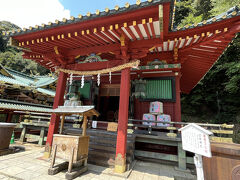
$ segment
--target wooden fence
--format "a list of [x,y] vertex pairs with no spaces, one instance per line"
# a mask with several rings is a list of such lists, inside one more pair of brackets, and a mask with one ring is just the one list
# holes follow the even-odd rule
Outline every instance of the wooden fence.
[[[141,134],[156,135],[160,136],[164,134],[169,137],[181,137],[180,133],[178,130],[182,127],[186,126],[186,125],[190,123],[186,122],[164,122],[147,120],[143,120],[129,119],[128,129],[128,133]],[[213,134],[210,138],[212,142],[220,142],[233,143],[232,136],[233,138],[233,131],[234,125],[220,124],[195,123],[198,125],[212,132]],[[147,122],[150,124],[148,125],[144,125],[143,122]],[[162,123],[163,125],[162,126],[158,126],[159,124],[157,123]]]

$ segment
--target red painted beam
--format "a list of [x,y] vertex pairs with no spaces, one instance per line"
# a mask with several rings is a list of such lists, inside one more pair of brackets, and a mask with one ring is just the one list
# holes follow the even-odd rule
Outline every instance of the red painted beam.
[[99,37],[103,39],[105,41],[105,45],[107,43],[115,43],[113,41],[115,40],[112,40],[108,37],[102,33],[100,32],[95,32],[94,34]]
[[90,71],[99,70],[103,69],[110,68],[123,64],[123,61],[121,60],[111,60],[113,61],[97,62],[87,63],[83,63],[67,65],[67,67],[65,68],[79,71]]
[[78,47],[76,48],[80,47],[84,47],[81,43],[77,42],[76,41],[74,38],[68,37],[65,35],[64,34],[64,38],[57,39],[59,40],[58,41],[65,43],[71,46],[69,47],[71,48],[75,48]]
[[219,54],[220,53],[221,54],[225,48],[223,47],[208,48],[208,47],[199,46],[199,47],[192,48],[193,51],[197,51],[201,53],[206,53],[204,52],[209,53]]
[[166,36],[169,32],[169,22],[170,16],[169,18],[170,14],[170,5],[172,4],[168,3],[164,3],[163,6],[163,22],[164,20],[163,27],[163,39],[164,41],[168,39],[167,37],[166,39]]
[[186,37],[183,45],[182,48],[185,48],[188,41],[189,41],[189,37]]
[[87,47],[97,45],[94,43],[90,42],[86,39],[82,37],[82,36],[77,33],[79,32],[75,32],[73,37],[72,38],[76,40],[78,42],[84,46],[82,47]]
[[119,51],[120,49],[120,44],[110,44],[102,46],[97,46],[85,48],[80,48],[69,50],[69,52],[64,56],[72,56],[83,55],[87,55],[94,52],[95,53],[107,53],[111,51],[113,52],[114,51]]
[[114,35],[120,39],[121,34],[118,33],[113,27],[112,25],[110,28],[110,31],[114,34],[116,34]]
[[216,42],[212,41],[214,42],[209,42],[205,44],[204,45],[212,47],[215,47],[226,48],[230,42],[231,41],[223,42]]
[[170,59],[168,60],[173,60],[173,52],[167,51],[169,52],[165,52],[153,53],[149,54],[145,57],[141,59],[141,63],[142,61],[146,62],[154,60],[155,59],[164,60],[168,59],[166,60]]
[[156,38],[156,36],[154,28],[153,22],[149,22],[150,27],[152,34],[152,38]]
[[77,34],[78,33],[74,34],[76,33],[72,34],[70,32],[68,35],[68,39],[71,41],[77,43],[75,44],[79,44],[79,46],[84,47],[89,46],[89,44],[84,42],[85,41],[80,40],[77,36],[76,38]]
[[135,35],[133,33],[131,29],[127,26],[123,28],[127,29],[126,30],[130,35],[134,41],[137,40]]
[[[197,43],[198,42],[202,39],[200,38],[204,38],[202,36],[197,40],[198,41],[193,44],[195,45],[192,45],[192,44],[194,40],[193,38],[192,42],[189,44],[191,45],[185,46],[187,47],[181,49],[182,52],[189,50],[191,48],[196,47],[200,45],[203,45],[210,42],[215,41],[213,40],[220,38],[218,37],[222,37],[228,33],[226,31],[225,33],[221,33],[213,35],[215,37],[212,37],[208,39],[203,42]],[[240,31],[240,26],[239,29]]]
[[191,52],[187,53],[185,52],[182,56],[180,52],[179,55],[180,56],[182,57],[191,55],[195,56],[206,57],[207,58],[218,57],[221,53],[212,52],[202,51],[192,50]]
[[141,41],[142,40],[144,39],[144,38],[138,25],[138,23],[137,25],[135,20],[133,23],[133,26],[138,35]]
[[41,54],[52,49],[53,48],[48,46],[50,45],[45,46],[42,44],[37,44],[37,46],[34,42],[34,44],[30,44],[29,42],[29,45],[24,45],[24,48],[29,49],[33,52]]
[[124,38],[127,42],[131,40],[130,39],[127,35],[122,29],[121,27],[117,27],[119,28],[115,28],[116,32],[118,32],[119,35],[124,37]]
[[85,36],[87,36],[99,44],[105,45],[106,44],[108,43],[106,42],[105,41],[94,34],[91,34],[88,30]]
[[58,46],[56,47],[61,47],[66,49],[71,48],[71,45],[68,43],[63,42],[58,39],[60,37],[54,36],[52,36],[47,39],[49,40],[44,42],[43,40],[42,44],[44,44],[44,46],[48,47],[50,44],[50,48],[51,46],[53,47]]
[[[146,23],[145,21],[144,23],[142,23],[145,31],[147,35],[148,39],[151,39],[151,36]],[[145,20],[145,19],[144,18],[144,20]]]
[[90,39],[82,35],[78,35],[73,37],[76,38],[80,40],[80,42],[81,40],[83,44],[84,43],[87,47],[96,46],[97,45],[94,41],[90,40],[88,40]]
[[178,74],[175,79],[176,96],[176,101],[174,105],[175,119],[176,122],[181,122],[181,101],[180,92],[181,94],[180,85],[180,79],[181,75],[179,71]]
[[[120,41],[119,40],[107,30],[105,30],[101,32],[106,35],[116,42],[116,43]],[[104,29],[105,29],[105,28],[104,27]]]

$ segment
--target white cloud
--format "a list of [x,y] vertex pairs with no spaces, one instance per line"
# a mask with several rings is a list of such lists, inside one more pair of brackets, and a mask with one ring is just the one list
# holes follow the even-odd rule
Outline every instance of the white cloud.
[[47,24],[49,22],[54,22],[56,19],[61,20],[64,18],[70,18],[70,12],[68,9],[64,9],[64,6],[58,1],[60,0],[0,0],[0,21],[2,20],[9,21],[21,27],[21,28],[25,27],[27,28],[30,26],[40,25],[43,23]]

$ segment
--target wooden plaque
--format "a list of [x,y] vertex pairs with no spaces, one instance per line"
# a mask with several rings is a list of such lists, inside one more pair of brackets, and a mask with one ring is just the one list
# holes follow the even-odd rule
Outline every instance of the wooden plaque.
[[118,124],[119,123],[112,122],[108,123],[107,130],[107,131],[111,131],[116,132],[117,130]]

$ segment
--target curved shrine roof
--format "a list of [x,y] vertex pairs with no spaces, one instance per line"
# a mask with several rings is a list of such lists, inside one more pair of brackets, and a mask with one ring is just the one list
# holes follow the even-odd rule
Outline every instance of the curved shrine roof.
[[52,96],[55,96],[55,91],[52,91],[54,90],[44,88],[44,87],[53,83],[57,80],[57,77],[53,76],[52,77],[46,76],[41,76],[35,77],[33,76],[31,77],[23,73],[19,72],[9,69],[4,68],[0,63],[0,79],[1,85],[8,84],[11,86],[18,88],[22,88],[20,87],[26,88],[30,90],[35,90],[41,93]]
[[66,66],[76,63],[76,59],[81,56],[85,56],[93,52],[97,54],[106,53],[114,54],[116,59],[120,59],[121,51],[121,40],[123,36],[126,41],[129,55],[131,59],[139,59],[152,56],[160,58],[163,53],[170,53],[174,58],[172,63],[181,63],[181,91],[187,93],[199,82],[218,59],[238,32],[240,31],[240,12],[238,7],[234,7],[222,14],[200,23],[170,30],[170,27],[172,19],[173,1],[169,0],[148,0],[148,1],[131,5],[127,4],[122,8],[117,7],[113,10],[106,9],[103,13],[98,11],[94,14],[87,13],[87,16],[80,16],[77,18],[72,17],[68,20],[58,21],[45,25],[33,27],[17,32],[12,32],[8,34],[12,39],[12,44],[23,49],[25,58],[32,59],[53,71],[55,67]]

